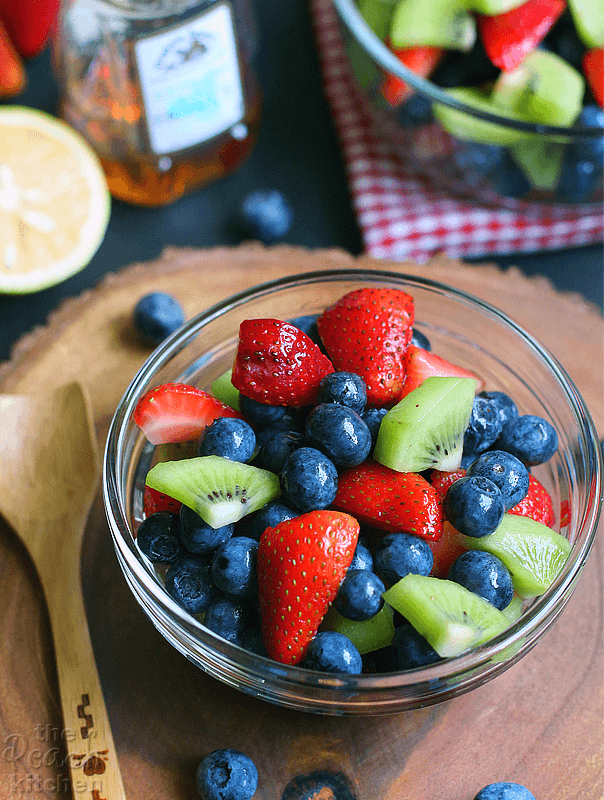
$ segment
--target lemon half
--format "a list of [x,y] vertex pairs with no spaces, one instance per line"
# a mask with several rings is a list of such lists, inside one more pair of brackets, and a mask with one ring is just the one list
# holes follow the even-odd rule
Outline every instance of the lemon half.
[[65,123],[46,113],[19,106],[0,107],[0,293],[21,294],[34,292],[59,283],[85,267],[101,245],[108,225],[111,203],[105,175],[96,156],[83,137]]

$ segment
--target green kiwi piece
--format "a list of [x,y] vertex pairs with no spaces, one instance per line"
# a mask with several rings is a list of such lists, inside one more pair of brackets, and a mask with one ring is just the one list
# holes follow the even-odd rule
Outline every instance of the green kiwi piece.
[[378,38],[383,40],[388,37],[390,29],[393,12],[396,0],[359,0],[358,7],[360,13],[368,25]]
[[278,476],[265,470],[214,455],[156,464],[147,474],[146,483],[152,488],[167,494],[194,510],[211,527],[218,528],[235,522],[279,496],[280,488]]
[[604,48],[604,10],[602,6],[601,0],[569,0],[569,7],[572,18],[579,37],[588,49]]
[[524,4],[525,0],[469,0],[467,4],[468,10],[479,14],[483,14],[488,16],[492,16],[508,12]]
[[510,624],[507,616],[486,600],[452,581],[409,573],[383,594],[385,601],[399,611],[428,642],[441,657],[453,657],[487,641],[505,630]]
[[469,421],[475,395],[476,381],[470,378],[444,377],[434,376],[426,379],[386,414],[381,423],[373,456],[375,460],[395,470],[402,472],[420,472],[429,468],[447,471],[459,469],[462,455],[464,433]]
[[463,3],[456,0],[431,0],[427,10],[425,0],[399,0],[394,10],[390,32],[390,39],[394,48],[403,48],[421,46],[430,46],[465,51],[470,51],[476,39],[476,22]]
[[506,513],[497,529],[493,533],[481,538],[465,537],[465,543],[468,549],[477,549],[486,551],[498,557],[510,572],[515,592],[523,599],[539,596],[549,588],[559,573],[567,559],[571,549],[571,544],[567,539],[547,526],[528,517]]
[[519,619],[523,612],[523,601],[518,594],[514,594],[511,601],[506,608],[502,609],[502,613],[508,618],[510,624],[515,622]]
[[213,381],[210,388],[211,393],[215,398],[228,405],[235,410],[240,410],[239,399],[239,391],[233,385],[231,380],[232,374],[232,368],[224,373]]
[[338,632],[348,637],[362,654],[385,647],[392,642],[395,631],[393,620],[393,609],[385,603],[381,610],[373,617],[367,620],[357,621],[346,619],[332,606],[327,613],[321,625],[322,630],[329,630]]
[[553,190],[557,185],[561,172],[564,153],[564,145],[558,142],[544,141],[526,141],[515,145],[510,148],[512,156],[515,161],[534,187],[544,190]]

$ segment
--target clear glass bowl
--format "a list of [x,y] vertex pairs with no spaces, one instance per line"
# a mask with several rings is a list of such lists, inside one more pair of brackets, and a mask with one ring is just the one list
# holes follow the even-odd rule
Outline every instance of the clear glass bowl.
[[[194,318],[156,349],[131,382],[117,409],[110,428],[104,461],[103,488],[107,516],[119,563],[132,592],[155,627],[182,654],[213,677],[249,694],[286,707],[332,715],[373,715],[397,712],[443,701],[470,690],[497,676],[527,653],[559,615],[572,594],[594,539],[600,510],[602,462],[593,422],[575,386],[560,365],[531,337],[495,308],[455,289],[431,281],[383,271],[337,270],[305,274],[261,285],[227,299]],[[394,674],[338,676],[285,666],[246,651],[218,637],[180,608],[164,590],[159,572],[140,554],[132,533],[140,520],[145,476],[154,452],[131,418],[137,402],[150,389],[165,382],[180,381],[206,388],[232,365],[240,322],[247,318],[275,317],[283,319],[320,312],[347,292],[363,286],[398,287],[415,296],[417,327],[430,338],[435,352],[482,375],[489,389],[503,390],[515,399],[522,413],[535,413],[548,419],[558,431],[560,446],[553,460],[534,470],[551,494],[560,520],[560,505],[570,508],[568,526],[561,531],[574,544],[568,561],[549,590],[529,606],[519,620],[498,637],[468,653],[428,667]]]
[[[380,135],[391,143],[409,174],[427,178],[435,188],[444,188],[457,195],[492,207],[541,213],[555,206],[574,209],[581,213],[596,213],[604,208],[604,180],[602,168],[602,144],[599,156],[590,156],[594,177],[588,183],[592,192],[572,195],[580,198],[580,203],[562,198],[557,184],[547,185],[558,172],[551,166],[560,162],[568,148],[575,148],[580,143],[594,143],[604,137],[602,128],[575,129],[518,121],[474,108],[457,100],[435,84],[406,68],[371,29],[361,15],[354,0],[332,0],[340,18],[350,66]],[[490,122],[499,146],[477,136],[478,143],[451,134],[434,117],[420,124],[390,107],[382,97],[380,88],[384,73],[390,73],[405,81],[435,109],[447,107],[456,111],[455,130],[473,131],[479,125]],[[537,163],[540,167],[528,175],[526,163]],[[541,186],[534,183],[538,173]]]

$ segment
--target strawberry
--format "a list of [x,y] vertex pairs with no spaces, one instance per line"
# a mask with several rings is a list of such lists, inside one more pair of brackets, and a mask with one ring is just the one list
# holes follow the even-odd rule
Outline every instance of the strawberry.
[[551,528],[555,524],[556,520],[553,504],[551,497],[547,491],[542,485],[533,475],[529,475],[529,487],[527,495],[508,512],[511,514],[529,517]]
[[303,659],[308,645],[316,634],[320,624],[334,599],[353,557],[359,533],[359,524],[352,516],[334,511],[314,510],[266,529],[260,537],[257,564],[262,635],[268,655],[275,660],[287,664],[297,664]]
[[604,108],[604,48],[594,48],[585,53],[582,60],[582,67],[584,75],[597,103],[600,107]]
[[333,365],[316,344],[302,331],[292,324],[274,319],[255,319],[244,321],[240,326],[238,347],[231,379],[232,384],[244,395],[263,404],[300,407],[316,403],[317,393],[320,382],[324,376],[334,371]]
[[[388,47],[403,65],[422,77],[428,77],[433,71],[441,60],[445,52],[441,47],[421,46],[402,48]],[[386,74],[381,87],[381,93],[390,106],[394,108],[398,107],[416,91],[411,86],[394,74]]]
[[366,288],[349,292],[321,315],[317,322],[319,333],[326,349],[336,369],[356,373],[365,381],[367,392],[367,406],[378,407],[394,403],[400,398],[404,378],[403,359],[411,339],[414,319],[414,298],[400,290],[387,288]]
[[30,58],[40,53],[45,46],[50,36],[58,14],[60,4],[60,0],[0,0],[0,17],[5,25],[15,48],[22,57]]
[[466,472],[464,468],[459,469],[451,472],[447,472],[438,470],[432,470],[430,477],[430,482],[438,492],[443,499],[449,487],[457,480],[465,476]]
[[493,64],[506,72],[516,69],[522,62],[527,54],[534,50],[540,43],[567,6],[565,0],[530,0],[509,11],[494,15],[477,15],[477,25],[479,34],[486,53]]
[[431,352],[411,344],[407,351],[404,361],[404,367],[405,377],[401,397],[405,397],[416,388],[427,378],[432,376],[474,378],[477,383],[477,392],[483,388],[484,383],[477,375],[462,367],[458,366]]
[[429,541],[428,543],[432,551],[434,560],[431,574],[432,576],[446,579],[450,568],[453,563],[462,553],[466,552],[467,548],[465,544],[463,535],[458,532],[448,521],[445,521],[443,527],[443,536],[436,542]]
[[343,472],[339,475],[337,493],[331,507],[350,513],[362,523],[388,532],[407,532],[428,540],[436,541],[441,537],[443,529],[442,500],[437,491],[419,474],[398,472],[369,459],[360,465]]
[[145,484],[143,496],[143,511],[145,518],[154,513],[160,512],[179,513],[182,503],[176,500],[168,495],[151,488],[151,487]]
[[206,427],[219,417],[236,417],[241,418],[241,414],[215,398],[210,394],[191,385],[176,383],[169,383],[158,386],[146,393],[137,404],[133,417],[134,421],[142,430],[149,441],[153,444],[188,441],[198,438]]

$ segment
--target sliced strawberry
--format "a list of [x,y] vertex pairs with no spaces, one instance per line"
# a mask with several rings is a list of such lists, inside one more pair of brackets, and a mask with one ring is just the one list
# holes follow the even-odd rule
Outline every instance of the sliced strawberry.
[[[420,46],[404,48],[394,48],[390,46],[391,51],[403,65],[422,77],[428,77],[440,62],[445,52],[443,48],[428,46]],[[394,108],[398,107],[416,91],[411,86],[394,74],[389,73],[385,76],[381,88],[381,93],[390,106]]]
[[604,48],[596,48],[587,51],[584,55],[582,61],[582,69],[588,84],[598,105],[604,109]]
[[508,512],[511,514],[529,517],[549,527],[553,527],[556,521],[555,514],[551,497],[547,491],[537,479],[533,475],[529,475],[529,489],[527,495]]
[[411,345],[408,350],[404,362],[405,378],[401,397],[405,397],[416,388],[427,378],[432,376],[474,378],[477,383],[477,392],[484,387],[484,381],[471,371],[452,363],[430,351]]
[[149,441],[153,444],[183,442],[198,438],[206,427],[219,417],[236,417],[241,418],[241,414],[215,398],[210,394],[191,385],[175,383],[167,383],[159,386],[149,391],[137,404],[133,417],[134,421],[142,430]]
[[317,321],[319,333],[336,370],[353,372],[364,379],[367,390],[367,406],[378,407],[390,404],[400,399],[404,375],[403,360],[411,339],[414,316],[414,303],[412,297],[401,290],[386,288],[365,288],[350,292],[323,313]]
[[430,541],[428,542],[433,553],[434,561],[431,573],[432,577],[446,578],[450,568],[453,563],[462,553],[466,552],[467,548],[464,542],[464,537],[446,520],[443,526],[443,536],[436,542]]
[[438,492],[443,499],[449,487],[457,480],[465,476],[466,472],[464,468],[459,469],[451,472],[447,472],[438,470],[432,470],[430,477],[430,482]]
[[425,539],[437,541],[442,536],[443,524],[442,500],[437,491],[419,474],[398,472],[369,459],[362,464],[345,471],[339,475],[337,493],[331,507],[353,514],[360,522],[385,531],[410,533]]
[[145,485],[143,496],[143,511],[145,518],[154,513],[160,512],[179,513],[182,503],[176,500],[168,495],[151,488],[150,486]]
[[324,376],[334,371],[333,365],[316,344],[300,329],[289,323],[272,318],[247,320],[240,325],[238,347],[231,379],[232,384],[244,395],[263,404],[301,407],[315,403],[319,384]]
[[494,65],[507,72],[516,69],[522,62],[526,55],[537,47],[567,6],[565,0],[528,0],[525,3],[509,11],[494,15],[477,15],[478,32],[487,55]]
[[334,511],[316,510],[267,528],[260,538],[257,564],[262,635],[268,655],[280,663],[296,664],[303,659],[308,645],[316,634],[320,624],[334,598],[352,560],[358,538],[359,524],[352,516]]

